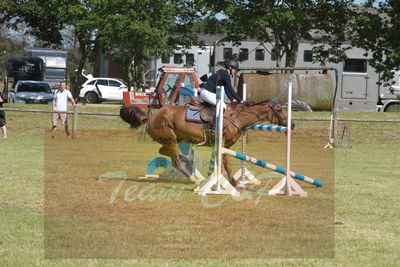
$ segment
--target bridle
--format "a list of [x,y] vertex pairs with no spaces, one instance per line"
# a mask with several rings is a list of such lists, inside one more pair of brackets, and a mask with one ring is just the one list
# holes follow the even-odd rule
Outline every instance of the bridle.
[[[272,120],[274,116],[275,117],[278,119],[278,125],[283,125],[283,121],[281,116],[280,116],[279,112],[276,108],[278,107],[281,110],[283,110],[283,108],[280,104],[271,102],[268,102],[268,106],[271,110],[273,114]],[[262,121],[270,120],[268,118],[264,117],[265,116],[259,114],[253,110],[252,110],[250,106],[247,106],[248,110],[251,112],[256,115],[256,117]]]
[[[268,118],[263,116],[252,110],[250,105],[246,104],[244,104],[241,109],[237,112],[230,114],[230,116],[237,115],[232,119],[227,116],[226,118],[231,122],[225,126],[224,129],[230,125],[231,124],[233,124],[240,132],[240,129],[238,125],[236,125],[235,120],[244,109],[246,108],[253,114],[261,121],[265,121],[269,120]],[[278,107],[281,111],[284,108],[278,103],[268,102],[268,106],[271,110],[273,114],[273,119],[274,115],[278,120],[278,125],[283,125],[283,121],[281,115],[280,117],[279,112],[276,108]]]
[[278,106],[279,110],[283,110],[283,108],[279,103],[275,103],[271,102],[268,104],[271,109],[273,113],[273,117],[274,115],[277,119],[278,117],[278,125],[283,125],[283,121],[281,115],[280,115],[278,110],[276,109]]

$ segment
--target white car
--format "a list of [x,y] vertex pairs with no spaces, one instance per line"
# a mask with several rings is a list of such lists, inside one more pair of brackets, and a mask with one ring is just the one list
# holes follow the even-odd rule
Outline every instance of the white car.
[[79,97],[85,99],[87,103],[99,103],[103,101],[123,101],[123,92],[127,91],[128,89],[127,85],[121,80],[113,78],[106,78],[96,77],[87,80],[81,87]]

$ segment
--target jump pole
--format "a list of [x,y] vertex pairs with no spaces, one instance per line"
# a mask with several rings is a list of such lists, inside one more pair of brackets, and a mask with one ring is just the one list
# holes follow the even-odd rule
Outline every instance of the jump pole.
[[280,132],[285,133],[287,132],[287,127],[282,126],[268,125],[250,125],[248,128],[248,129],[262,131]]
[[[232,150],[224,148],[222,148],[222,152],[223,154],[227,154],[232,156],[243,161],[249,162],[255,165],[265,168],[269,169],[282,174],[286,174],[287,170],[283,168],[267,162],[265,161],[259,160],[241,153],[236,152]],[[295,179],[310,183],[319,187],[323,186],[323,182],[320,181],[289,170],[289,172],[290,176],[295,178]]]
[[222,174],[222,168],[223,134],[223,117],[224,109],[223,111],[224,91],[224,87],[217,87],[216,90],[217,103],[216,110],[215,137],[215,144],[213,153],[214,161],[214,170],[211,176],[197,187],[194,192],[200,195],[215,194],[226,194],[234,196],[239,196],[240,194],[230,183]]

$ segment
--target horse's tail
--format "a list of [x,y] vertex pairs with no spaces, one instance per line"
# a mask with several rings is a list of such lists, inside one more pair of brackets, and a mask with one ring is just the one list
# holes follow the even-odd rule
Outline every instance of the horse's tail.
[[122,120],[130,124],[131,128],[137,128],[142,125],[146,123],[148,121],[149,115],[144,112],[139,108],[135,106],[128,106],[126,107],[122,107],[120,110],[120,116]]

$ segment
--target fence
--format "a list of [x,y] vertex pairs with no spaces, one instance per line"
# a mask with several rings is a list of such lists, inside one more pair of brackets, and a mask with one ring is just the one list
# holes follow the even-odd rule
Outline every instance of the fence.
[[[74,106],[73,111],[69,111],[61,112],[50,110],[37,110],[33,109],[11,108],[0,108],[0,110],[18,112],[41,113],[64,113],[73,115],[73,129],[72,137],[75,138],[77,137],[78,125],[78,115],[109,116],[114,116],[119,117],[119,113],[113,113],[91,112],[79,111],[77,106]],[[340,118],[335,115],[334,120],[336,125],[338,121],[361,122],[367,122],[388,123],[400,123],[400,119],[372,119],[350,118]],[[293,120],[302,121],[331,121],[331,118],[298,118],[294,117]]]
[[118,116],[119,118],[119,113],[111,113],[91,112],[87,112],[79,111],[77,106],[73,106],[73,111],[64,111],[44,110],[27,109],[15,108],[0,108],[0,110],[7,111],[21,112],[38,113],[51,113],[51,114],[55,113],[72,114],[73,116],[72,137],[73,139],[77,138],[78,124],[78,115],[84,115],[105,116]]

